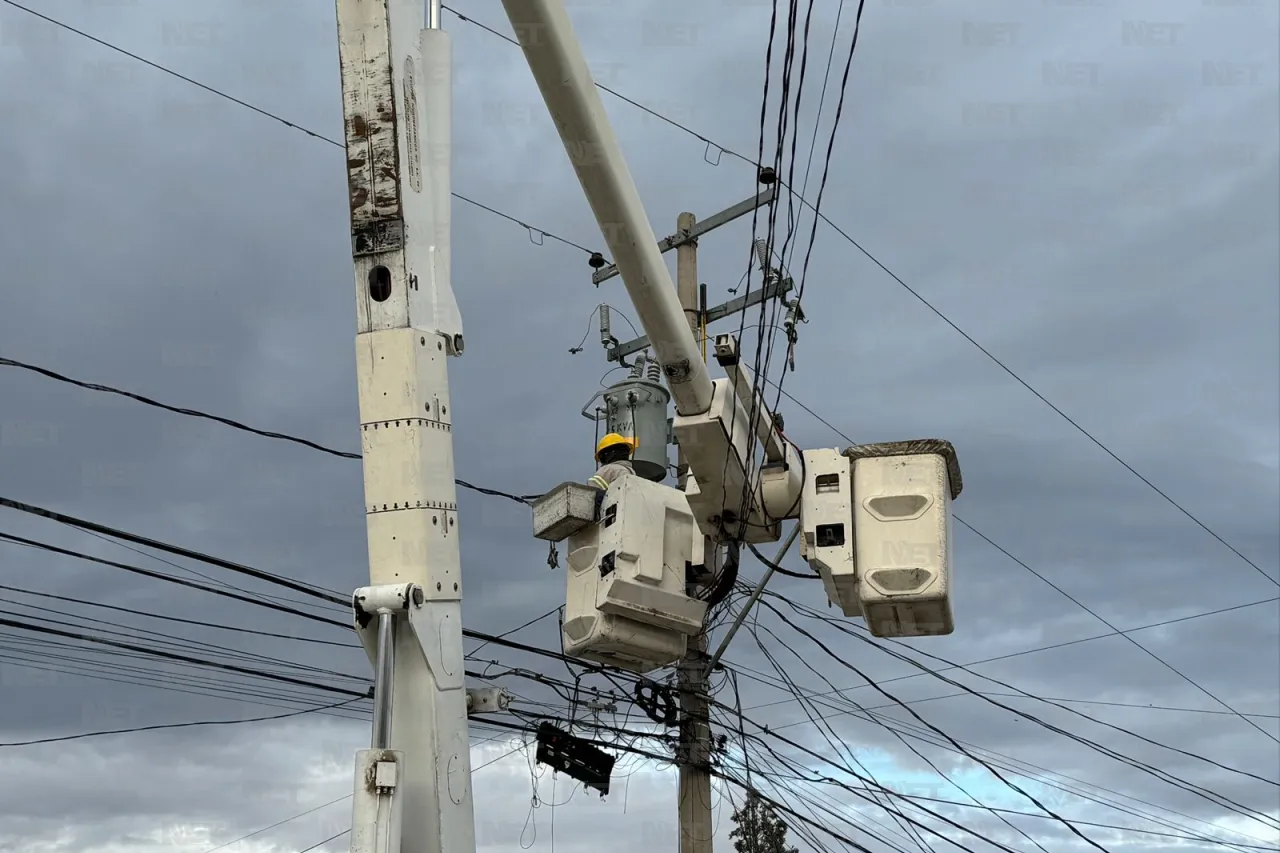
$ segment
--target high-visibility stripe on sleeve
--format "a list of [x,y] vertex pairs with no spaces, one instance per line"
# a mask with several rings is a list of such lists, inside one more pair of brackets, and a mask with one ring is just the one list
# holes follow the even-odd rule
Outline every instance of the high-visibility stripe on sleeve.
[[592,476],[587,483],[601,489],[607,491],[609,487],[609,483],[599,476]]

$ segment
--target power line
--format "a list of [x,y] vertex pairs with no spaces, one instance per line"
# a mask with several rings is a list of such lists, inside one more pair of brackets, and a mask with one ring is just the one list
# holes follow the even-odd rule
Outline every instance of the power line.
[[[1135,476],[1172,506],[1269,581],[1280,587],[1280,580],[1274,578],[1165,492],[1144,476],[983,346],[867,250],[814,205],[800,196],[801,202],[895,281],[991,360],[1077,430]],[[191,84],[336,146],[346,148],[343,144],[273,114],[68,25],[35,11],[12,0],[2,0],[9,5],[171,75]],[[675,121],[670,120],[606,87],[600,88],[642,109],[748,163],[748,158],[710,140]],[[520,225],[583,251],[588,251],[582,246],[541,229],[533,229],[518,219],[454,193],[455,197],[504,217]],[[459,18],[470,23],[479,24],[450,9]],[[487,31],[502,35],[490,28],[484,27]]]
[[[812,211],[816,221],[820,219],[918,301],[938,317],[1001,369],[1040,400],[1077,431],[1137,478],[1156,494],[1269,581],[1280,587],[1280,581],[1273,577],[1181,504],[1143,475],[996,356],[871,253],[859,242],[801,195],[796,195],[801,204]],[[659,119],[705,143],[740,160],[756,169],[760,168],[760,163],[695,131],[682,123],[670,119],[606,86],[596,83],[597,88]],[[465,22],[476,26],[513,44],[518,42],[492,28],[463,15],[450,7],[444,7]],[[785,185],[779,175],[779,184]]]
[[[1223,828],[1195,817],[1127,795],[1093,783],[1088,783],[1071,776],[1051,771],[1037,765],[977,746],[971,743],[965,743],[970,749],[996,757],[988,760],[1014,772],[1046,785],[1125,814],[1161,825],[1191,832],[1195,831],[1170,821],[1086,792],[1082,793],[1052,779],[1053,775],[1171,813],[1217,830]],[[924,728],[895,718],[858,709],[860,713],[866,713],[869,720],[892,731],[896,726],[906,730],[906,736],[946,750],[962,754]],[[1201,840],[1207,840],[1217,843],[1234,844],[1216,839],[1206,839],[1201,835]],[[1247,838],[1255,838],[1235,830],[1226,830]],[[779,727],[769,726],[769,732],[776,731]]]
[[295,820],[313,813],[327,807],[352,798],[353,794],[347,794],[340,797],[278,822],[202,852],[205,853],[214,853],[225,848]]
[[155,730],[207,726],[232,725],[285,719],[315,712],[341,707],[357,700],[349,699],[338,703],[281,714],[261,717],[227,720],[211,720],[152,725],[126,729],[91,732],[16,742],[0,743],[0,747],[18,747],[69,741],[101,736],[142,732]]
[[0,496],[0,506],[47,518],[64,525],[91,531],[178,556],[215,566],[277,585],[306,595],[346,606],[350,606],[350,600],[333,591],[304,584],[282,576],[182,547],[169,544],[100,524]]
[[[928,673],[954,687],[978,696],[988,703],[1078,742],[1092,747],[1103,754],[1142,769],[1157,770],[1145,762],[1136,761],[1101,744],[1062,729],[1030,714],[997,701],[934,671]],[[1280,784],[1252,773],[1234,768],[1211,759],[1143,736],[1123,727],[1102,721],[1061,705],[1053,705],[1075,715],[1129,735],[1145,742],[1213,765],[1221,769],[1272,785]],[[874,681],[807,631],[791,622],[783,613],[763,598],[760,603],[771,611],[784,623],[811,641],[828,657],[850,669],[896,704],[903,705],[897,698],[883,690],[880,683]],[[920,669],[927,669],[924,665],[905,655],[879,644],[835,620],[827,620],[811,615],[862,642]],[[1009,684],[965,669],[971,674],[1051,705],[1051,701],[1019,689]],[[785,599],[781,599],[800,615],[806,615],[802,607]],[[947,663],[943,658],[913,648],[918,654]],[[1247,808],[1219,794],[1214,794],[1242,809]],[[927,726],[914,712],[908,709],[912,716]]]
[[[244,423],[200,410],[174,406],[137,393],[106,385],[79,380],[40,366],[0,356],[0,366],[16,367],[33,372],[46,378],[85,389],[119,396],[172,413],[216,422],[237,430],[263,437],[290,442],[340,458],[362,460],[361,454],[338,450],[298,436],[257,428]],[[501,497],[526,505],[538,495],[522,496],[474,485],[456,478],[455,485],[485,495]]]
[[346,829],[326,839],[301,850],[299,853],[309,853],[330,842],[338,839],[350,833],[351,829]]
[[[815,206],[810,204],[801,197],[801,202],[810,207],[814,212],[815,216],[824,220],[830,225],[848,241],[857,248],[871,260],[879,266],[898,283],[947,323],[1014,378],[1053,409],[1073,426],[1124,466],[1160,495],[1204,529],[1265,577],[1280,587],[1280,582],[1272,578],[1263,570],[1228,543],[1198,519],[1187,511],[1183,507],[1145,478],[1123,460],[1077,423],[1069,417],[1051,402],[982,346],[958,326],[951,321],[948,317],[926,300],[916,291],[906,284],[906,283],[866,250],[849,235],[837,226]],[[67,29],[72,32],[90,39],[112,49],[118,50],[126,55],[174,75],[186,81],[219,94],[223,94],[212,88],[186,77],[135,55],[108,43],[80,31],[53,19],[35,12],[11,0],[5,0],[3,1],[17,8],[28,12],[49,22]],[[497,494],[517,501],[523,503],[527,502],[527,497],[523,498],[516,496],[475,487],[460,482],[459,485],[466,488],[474,488],[478,491],[487,494]],[[490,32],[500,36],[513,43],[518,43],[513,40],[501,35],[491,28],[480,25],[476,22],[469,19],[454,10],[449,10],[463,20],[480,26]],[[989,538],[982,534],[966,522],[965,522],[957,516],[957,520],[972,530],[983,538],[995,545]],[[232,98],[233,101],[241,104],[276,119],[274,115],[258,109],[248,104]],[[721,149],[738,157],[746,162],[751,162],[744,156],[722,146],[716,145]],[[341,454],[341,452],[331,450],[327,448],[320,447],[304,440],[298,439],[300,443],[309,444],[314,447],[318,447],[326,452],[336,453]],[[676,122],[670,122],[675,126],[679,127],[687,132],[691,133],[701,139],[705,138]],[[317,137],[336,145],[341,144],[313,132],[308,131],[309,134]],[[780,394],[784,394],[794,401],[794,397],[782,390],[779,383],[775,383],[769,382],[776,385]],[[605,87],[600,87],[604,90],[616,95],[617,94]],[[226,421],[215,416],[211,418],[215,420]],[[249,431],[262,433],[249,427]],[[1024,563],[1019,562],[1026,568],[1031,569]],[[271,437],[283,437],[279,434],[276,434]],[[813,412],[808,407],[804,407],[807,411]],[[129,396],[128,392],[118,392]],[[204,413],[197,413],[196,416],[202,416]],[[851,48],[850,61],[852,57],[852,50]],[[848,68],[846,68],[846,80],[847,76]],[[241,427],[244,425],[237,425],[235,426]],[[162,405],[165,408],[173,409]],[[766,376],[765,381],[769,381]],[[851,439],[846,439],[853,443]],[[640,107],[647,110],[647,108]]]
[[[65,30],[208,92],[307,135],[312,138],[345,150],[344,143],[288,120],[278,115],[176,71],[60,21],[36,11],[13,0],[2,0],[7,4]],[[537,233],[588,254],[592,251],[572,241],[540,228],[533,227],[513,216],[453,191],[453,197],[525,228],[532,234]]]
[[96,637],[76,632],[65,631],[42,625],[22,622],[0,617],[0,626],[8,627],[99,644],[159,658],[234,672],[353,697],[360,699],[369,698],[373,690],[359,691],[304,680],[276,673],[244,667],[233,664],[211,661],[129,643],[100,636]]
[[[1238,717],[1247,724],[1279,744],[1280,740],[1234,708],[1160,656],[1124,632],[1119,631],[1113,624],[1048,578],[959,516],[953,514],[954,519],[1024,569],[1112,630],[1113,634],[1121,635],[1129,642]],[[808,407],[801,405],[804,409],[817,418],[852,445],[858,443]],[[775,384],[780,395],[785,393],[780,382]],[[791,395],[787,394],[788,398],[798,403]],[[757,558],[764,560],[762,556],[756,553]]]
[[[260,665],[275,665],[286,669],[308,671],[318,678],[322,676],[364,683],[369,679],[320,667],[201,641],[76,614],[69,614],[61,610],[0,597],[0,604],[14,605],[8,612],[42,619],[45,623],[74,628],[94,628],[102,633],[126,638],[132,641],[146,641],[164,647],[250,662]],[[85,625],[56,618],[57,615],[94,624]],[[37,616],[25,611],[39,611],[53,616]],[[145,636],[135,636],[131,631]]]
[[95,601],[0,584],[0,589],[32,596],[41,599],[47,599],[110,610],[160,620],[214,629],[229,631],[239,634],[250,634],[313,644],[331,645],[347,648],[357,648],[352,642],[326,640],[247,628],[220,623],[189,619],[102,603]]
[[[0,533],[0,538],[39,548],[44,550],[110,566],[245,602],[349,630],[352,626],[338,620],[293,609],[265,600],[240,595],[214,587],[208,587],[183,579],[99,558],[69,549],[65,549],[21,537]],[[487,633],[464,628],[462,632],[464,637],[558,660],[571,662],[590,672],[605,674],[614,672],[624,675],[631,675],[627,671],[601,664],[589,663],[570,658],[562,652],[555,652]],[[152,540],[144,540],[153,547],[163,550],[182,551],[184,556],[237,570],[246,570],[265,580],[300,590],[322,598],[328,598],[325,594],[292,579],[222,560],[218,558]],[[141,538],[120,530],[63,515],[5,498],[0,497],[0,505],[49,518],[68,524],[76,522],[73,526],[90,525],[110,536]]]
[[[329,806],[351,799],[353,795],[349,793],[307,810],[212,848],[207,849],[202,853],[215,853],[220,850],[311,814]],[[514,754],[524,748],[523,744],[490,761],[472,768],[473,773],[490,765],[498,762]],[[334,840],[342,835],[338,835],[328,840]]]
[[[1015,652],[960,664],[950,664],[931,671],[896,677],[882,680],[881,684],[923,677],[934,672],[943,672],[955,669],[966,669],[970,667],[1060,648],[1115,636],[1124,633],[1130,633],[1238,610],[1280,601],[1280,596],[1267,599],[1164,620],[1121,631],[1115,631]],[[861,688],[868,685],[854,685],[850,687],[824,694],[813,694],[819,696],[839,694]],[[775,702],[752,706],[744,710],[755,710],[783,703]]]
[[[232,599],[317,622],[350,630],[351,626],[338,620],[279,604],[264,597],[251,597],[217,587],[208,586],[170,575],[97,557],[80,552],[1,532],[0,539],[50,552],[112,567],[131,573],[164,581],[215,595]],[[0,498],[1,506],[4,499]]]

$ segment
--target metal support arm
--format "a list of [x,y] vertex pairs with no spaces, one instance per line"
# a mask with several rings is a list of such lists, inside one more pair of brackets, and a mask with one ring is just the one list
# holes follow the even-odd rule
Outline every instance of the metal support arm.
[[[660,254],[697,240],[699,236],[710,232],[751,212],[757,208],[771,203],[776,199],[778,187],[774,184],[756,195],[718,213],[698,221],[686,232],[678,232],[663,239],[657,243]],[[618,275],[619,271],[616,265],[608,264],[592,274],[592,282],[597,285]]]

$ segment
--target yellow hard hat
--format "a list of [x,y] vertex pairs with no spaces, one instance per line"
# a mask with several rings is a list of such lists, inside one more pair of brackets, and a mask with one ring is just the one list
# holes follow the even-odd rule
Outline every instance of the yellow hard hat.
[[608,433],[598,443],[596,449],[596,458],[607,448],[619,445],[625,445],[634,450],[637,446],[636,440],[625,437],[617,433]]

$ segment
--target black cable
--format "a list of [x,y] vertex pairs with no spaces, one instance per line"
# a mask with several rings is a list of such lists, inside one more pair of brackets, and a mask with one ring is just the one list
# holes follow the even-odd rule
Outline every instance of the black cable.
[[[361,454],[337,450],[304,438],[257,428],[238,421],[199,410],[174,406],[164,403],[143,395],[110,386],[78,380],[46,368],[0,356],[0,366],[16,367],[34,372],[46,378],[94,391],[121,396],[143,404],[176,414],[216,422],[237,430],[262,437],[286,441],[297,444],[340,458],[362,460]],[[455,479],[455,484],[459,487],[489,496],[501,497],[526,505],[539,495],[517,495],[494,489],[477,486],[460,479]]]
[[[174,77],[216,96],[220,97],[313,138],[345,150],[344,143],[309,129],[176,71],[34,10],[13,0],[2,0],[7,4],[56,26]],[[543,229],[532,226],[515,217],[453,191],[452,197],[472,205],[520,226],[588,254],[592,251],[574,242]]]
[[[881,680],[881,684],[922,677],[926,675],[990,663],[1106,638],[1125,633],[1130,633],[1238,610],[1264,604],[1270,604],[1280,601],[1280,596],[1267,599],[1164,620],[1127,629],[1033,648],[960,664],[952,663],[937,669]],[[750,707],[745,710],[756,710],[781,703],[767,703]],[[836,692],[844,693],[867,685],[856,685]],[[814,694],[820,696],[829,694]]]
[[[801,691],[759,637],[758,629],[762,629],[771,634],[764,626],[752,626],[749,630],[763,656],[770,663],[796,699],[801,709],[828,743],[834,753],[846,755],[858,769],[876,784],[880,784],[874,775],[848,747],[829,724],[824,727],[826,721],[822,716],[811,713]],[[869,792],[879,807],[890,813],[903,831],[925,853],[929,851],[918,831],[907,822],[900,809],[890,805],[883,805],[877,792]],[[781,644],[811,670],[816,673],[815,669],[786,644]],[[945,781],[947,778],[934,768]],[[918,757],[924,758],[917,752]]]
[[[900,743],[928,766],[942,780],[958,790],[981,807],[982,803],[964,787],[944,773],[935,763],[909,743],[902,735],[888,726],[884,726]],[[765,651],[765,655],[817,728],[821,731],[827,720],[821,714],[811,715],[805,705],[806,700],[798,686],[782,667],[775,662],[772,655]],[[766,626],[752,627],[752,634],[763,651],[764,647],[756,632],[762,630],[769,634],[781,646],[791,653],[803,666],[816,675],[831,688],[836,687],[798,652]],[[1041,844],[1023,830],[994,811],[989,812],[1007,826],[1030,841],[1044,853],[1048,853]],[[997,777],[1001,778],[990,764],[981,759],[966,753],[966,757],[983,767]],[[827,725],[832,735],[826,739],[831,743],[834,736],[833,746],[841,742],[833,727]],[[874,776],[854,758],[868,776],[874,780]],[[905,707],[905,703],[895,697],[898,705]],[[954,740],[944,734],[948,741]]]
[[[311,703],[316,697],[303,698],[260,689],[249,690],[250,684],[228,682],[206,677],[195,683],[186,678],[177,678],[171,673],[154,670],[149,674],[142,668],[53,654],[42,647],[37,650],[14,649],[0,646],[0,659],[9,660],[13,665],[39,671],[68,674],[73,676],[208,698],[228,699],[235,696],[240,704],[250,704],[294,710],[299,703]],[[316,713],[346,719],[370,719],[368,714],[354,716],[332,711]],[[33,655],[34,659],[3,654],[5,650]],[[69,667],[68,663],[91,668],[87,670]],[[11,634],[0,635],[5,639],[14,639]],[[283,705],[279,702],[293,703]]]
[[[44,623],[73,628],[92,628],[106,634],[133,640],[150,642],[165,647],[251,662],[260,665],[275,665],[289,669],[310,671],[315,678],[323,675],[364,683],[369,679],[320,667],[178,636],[76,614],[69,614],[59,610],[0,597],[0,604],[15,605],[5,611],[15,615],[23,615],[41,619]],[[62,616],[95,624],[85,625],[56,618]],[[53,616],[40,616],[23,610],[53,614]],[[129,632],[134,632],[144,635],[139,637]],[[98,625],[111,626],[105,629]]]
[[[1190,831],[1187,827],[1180,826],[1169,821],[1093,795],[1086,792],[1081,792],[1042,776],[1039,781],[1049,786],[1121,812],[1125,814],[1162,825]],[[878,714],[869,714],[869,721],[885,727],[901,726],[908,730],[907,736],[957,753],[940,738],[935,741],[924,727],[914,727],[904,721]],[[1216,830],[1222,828],[1189,815],[1135,798],[1092,783],[1087,783],[1062,774],[1064,778],[1156,808],[1164,810],[1193,821],[1204,823]],[[1026,767],[1043,774],[1053,773],[1036,765],[1010,758],[999,753],[991,753],[1005,760],[1002,765],[1016,774],[1037,778],[1034,772],[1029,774]],[[1202,836],[1200,840],[1229,845],[1234,843],[1216,839],[1212,839]],[[969,744],[969,746],[979,751],[992,752]],[[914,728],[917,728],[926,735],[910,732]],[[771,727],[771,731],[775,731],[782,727]]]
[[[844,229],[819,210],[815,205],[800,195],[800,203],[811,210],[816,218],[827,225],[916,299],[1016,381],[1048,406],[1057,414],[1166,501],[1244,562],[1273,583],[1280,587],[1280,580],[1273,578],[1264,570],[1140,473],[1016,373],[884,264]],[[722,144],[627,97],[606,86],[596,83],[597,88],[649,114],[758,170],[763,161],[763,128],[761,135],[760,150],[755,160]],[[446,6],[448,10],[465,22],[475,25],[517,46],[517,41]],[[771,35],[776,22],[776,14],[770,25]],[[756,221],[753,213],[752,234],[756,229]],[[779,184],[790,190],[779,178]]]
[[347,829],[303,849],[298,853],[311,853],[329,842],[336,840],[350,833],[351,829]]
[[47,518],[61,524],[95,532],[150,548],[211,565],[268,582],[310,596],[345,606],[350,606],[350,599],[332,591],[309,585],[275,574],[178,546],[172,545],[135,534],[0,496],[0,506]]
[[[1123,727],[1103,721],[1066,706],[1060,705],[1051,700],[1041,697],[989,676],[972,671],[966,666],[957,666],[970,674],[1016,692],[1021,696],[1052,705],[1079,717],[1123,733],[1147,743],[1192,758],[1209,763],[1221,769],[1280,787],[1280,783],[1229,766],[1195,753],[1148,738]],[[1043,721],[996,701],[988,696],[943,676],[904,654],[888,648],[834,620],[823,619],[821,614],[810,614],[812,618],[816,618],[827,623],[860,641],[943,681],[1002,709],[1047,726]],[[798,632],[805,635],[832,657],[838,659],[834,654],[824,648],[822,643],[802,629],[792,623],[779,611],[768,603],[763,603],[784,622]],[[896,643],[921,655],[945,663],[951,663],[945,659],[902,643]],[[798,613],[804,615],[803,608],[779,596],[773,596],[787,603]]]
[[355,643],[345,642],[298,636],[247,628],[220,623],[189,619],[102,603],[86,599],[59,595],[0,584],[0,589],[41,598],[100,608],[150,618],[214,629],[229,631],[239,634],[248,634],[283,639],[312,644],[332,645],[347,648],[359,648]]
[[[1253,810],[1217,792],[1180,780],[1152,765],[1129,757],[1092,740],[1058,727],[1037,717],[974,692],[984,701],[1084,745],[1088,745],[1100,753],[1147,773],[1160,780],[1193,793],[1217,805],[1264,823],[1268,820]],[[836,654],[811,634],[788,620],[784,614],[762,598],[760,603],[790,627],[806,637],[829,657],[855,672],[888,699],[898,704],[897,699],[842,657]],[[1069,708],[1063,708],[1070,712],[1131,735],[1145,741],[1207,762],[1226,770],[1274,785],[1277,783],[1198,755],[1145,738],[1124,728],[1100,721]],[[905,656],[894,652],[849,631],[849,634],[904,661],[922,668],[920,664]],[[903,708],[925,727],[934,728],[907,705]],[[935,674],[940,679],[962,690],[967,689],[965,685]],[[935,729],[936,733],[953,740],[946,734]],[[1038,807],[1044,807],[1033,799]],[[833,622],[836,628],[842,627]]]
[[783,575],[800,579],[812,580],[821,578],[817,573],[804,573],[792,571],[785,568],[764,556],[753,544],[747,543],[748,548],[756,558],[766,566],[775,572]]
[[[280,687],[268,682],[238,681],[211,676],[207,669],[191,667],[195,671],[190,673],[165,669],[152,658],[111,650],[69,645],[56,645],[47,640],[3,634],[4,643],[0,648],[4,658],[26,668],[110,681],[120,683],[219,698],[237,697],[255,703],[294,710],[298,704],[306,706],[329,699],[326,695]],[[331,712],[326,715],[355,719],[368,718]],[[189,665],[162,662],[166,665],[184,667]],[[76,653],[103,657],[77,657]],[[139,661],[135,665],[123,661]]]
[[213,720],[151,725],[126,729],[92,732],[17,742],[0,742],[0,747],[16,747],[61,742],[108,735],[142,732],[163,729],[183,728],[199,726],[208,726],[231,725],[284,719],[340,707],[358,700],[349,699],[338,703],[281,714],[261,717],[229,720]]
[[317,622],[350,630],[352,625],[338,620],[282,605],[266,599],[242,595],[217,587],[209,586],[162,573],[89,555],[84,553],[1,532],[0,539],[55,553],[105,565],[132,573],[164,581],[219,596],[229,598],[253,605],[296,616]]
[[[1,538],[60,554],[98,563],[222,596],[349,630],[352,626],[338,620],[293,609],[264,600],[239,595],[219,588],[206,586],[184,579],[100,558],[21,537],[0,533]],[[559,660],[569,660],[586,670],[609,677],[610,672],[630,675],[626,670],[572,659],[560,652],[553,652],[486,633],[463,628],[462,633],[464,637]],[[226,565],[239,567],[259,577],[324,598],[328,597],[297,581],[195,552],[188,551],[162,542],[143,539],[144,544],[221,566]],[[91,525],[107,534],[125,538],[142,539],[131,534],[91,522],[71,518],[0,497],[0,505],[52,518],[63,523],[72,523],[76,526]]]
[[[860,0],[856,11],[850,47],[840,86],[835,115],[830,134],[816,201],[813,207],[815,214],[794,303],[798,315],[807,282],[807,272],[816,238],[818,218],[829,175],[829,170],[833,155],[835,141],[843,110],[850,73],[858,39],[865,0]],[[787,375],[784,371],[778,382],[779,394],[775,399],[774,410],[777,410],[781,395],[781,387]]]
[[[1125,633],[1120,635],[1127,641],[1239,718],[1276,743],[1280,743],[1280,739],[1246,717],[1225,701],[1129,635]],[[1081,609],[1113,631],[1119,633],[1116,626],[1040,572],[1019,560],[984,534],[974,530],[973,532],[993,547],[1018,562],[1022,567]],[[971,531],[973,528],[966,524]]]
[[[1043,767],[971,744],[964,744],[972,749],[992,755],[1003,761],[1002,766],[1019,775],[1037,778],[1035,773],[1059,775],[1063,778],[1132,800],[1141,804],[1166,811],[1192,821],[1203,823],[1215,829],[1221,829],[1217,825],[1208,823],[1190,815],[1109,789],[1104,786],[1086,782],[1067,775],[1050,771]],[[834,706],[828,700],[824,703],[838,714],[864,715],[867,721],[892,729],[896,725],[908,730],[907,736],[962,755],[960,751],[952,748],[942,739],[932,740],[935,736],[924,727],[918,727],[895,718],[861,709],[852,711]],[[1126,806],[1117,804],[1084,792],[1076,791],[1041,775],[1040,781],[1049,786],[1136,817],[1180,829],[1188,829]],[[744,671],[743,675],[771,686],[776,686]],[[769,727],[771,734],[791,725]],[[810,699],[820,698],[822,694],[809,694],[805,698]],[[733,664],[734,670],[746,670],[741,664]],[[1231,844],[1217,839],[1216,843]],[[777,703],[768,703],[762,707]]]
[[[558,612],[560,608],[558,606],[551,610],[497,636],[498,639],[505,638],[526,628]],[[469,652],[470,655],[477,654],[481,648],[488,644],[488,640]]]
[[61,630],[41,625],[22,622],[0,617],[0,625],[39,633],[85,641],[141,653],[145,655],[239,673],[363,699],[372,696],[372,689],[362,692],[295,678],[279,674],[214,661],[210,661],[110,639]]
[[339,803],[351,798],[353,794],[348,794],[320,805],[286,819],[250,833],[233,840],[201,852],[203,853],[214,853],[239,842],[280,826],[329,806]]

